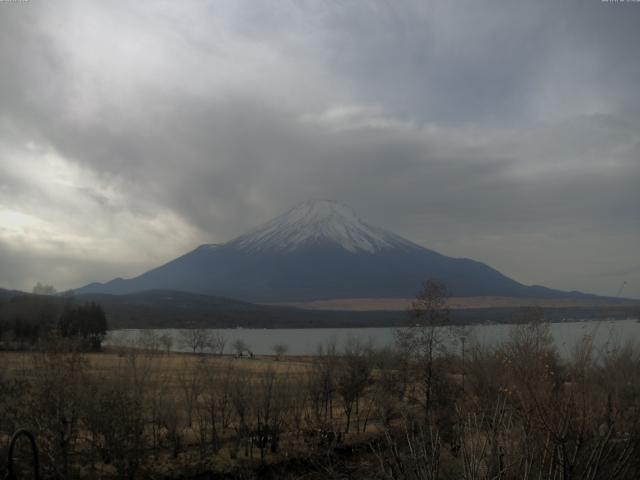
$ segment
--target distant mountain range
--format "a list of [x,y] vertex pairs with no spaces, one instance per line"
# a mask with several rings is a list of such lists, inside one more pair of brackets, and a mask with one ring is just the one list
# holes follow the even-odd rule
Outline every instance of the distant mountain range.
[[445,283],[451,296],[495,296],[541,298],[583,298],[594,297],[577,292],[565,292],[538,286],[525,286],[485,264],[470,259],[449,257],[423,247],[392,233],[365,223],[347,206],[329,200],[314,200],[305,202],[252,231],[223,244],[206,244],[168,263],[130,279],[117,278],[106,283],[93,283],[76,290],[77,294],[97,293],[108,294],[123,294],[160,289],[236,298],[256,302],[288,302],[348,298],[409,298],[415,296],[426,279],[436,279]]
[[[110,329],[129,328],[192,328],[197,327],[220,328],[298,328],[377,327],[405,325],[409,317],[405,309],[364,311],[326,310],[306,310],[282,306],[259,305],[232,299],[177,291],[157,290],[118,295],[106,294],[80,294],[73,297],[61,296],[45,296],[0,289],[0,327],[4,321],[10,324],[17,318],[38,323],[43,317],[43,312],[56,317],[69,301],[76,303],[96,302],[102,306],[106,312]],[[545,318],[550,321],[563,321],[567,319],[615,318],[622,319],[637,316],[639,305],[637,301],[622,301],[617,304],[599,306],[592,304],[544,307]],[[528,309],[516,306],[501,307],[455,308],[451,310],[451,322],[458,324],[485,323],[511,323],[528,319]]]
[[18,295],[26,295],[26,293],[24,292],[19,291],[15,290],[9,290],[0,288],[0,300],[9,299],[14,297]]

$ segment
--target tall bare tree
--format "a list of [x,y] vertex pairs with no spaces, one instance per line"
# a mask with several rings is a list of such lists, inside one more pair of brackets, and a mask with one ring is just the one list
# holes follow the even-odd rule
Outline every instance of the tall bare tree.
[[194,353],[202,353],[207,349],[212,347],[214,337],[210,330],[199,328],[191,329],[182,330],[180,334],[182,346],[189,349]]
[[397,345],[412,361],[411,365],[416,369],[416,376],[421,389],[421,394],[426,421],[431,413],[435,375],[434,367],[436,355],[446,353],[448,346],[447,342],[452,333],[446,327],[449,323],[450,318],[447,303],[448,296],[445,284],[432,280],[425,282],[422,289],[413,301],[409,310],[409,324],[406,328],[400,329],[396,332]]

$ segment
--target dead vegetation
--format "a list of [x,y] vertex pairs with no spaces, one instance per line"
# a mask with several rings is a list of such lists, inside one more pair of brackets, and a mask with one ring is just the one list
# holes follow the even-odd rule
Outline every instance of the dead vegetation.
[[560,358],[552,345],[548,327],[533,310],[528,323],[514,327],[509,339],[493,348],[469,347],[464,358],[448,349],[437,326],[447,319],[438,287],[431,285],[416,302],[411,326],[399,332],[397,346],[379,351],[354,339],[339,350],[334,344],[323,345],[315,357],[285,357],[235,358],[230,356],[168,353],[163,343],[143,339],[150,348],[96,353],[77,352],[69,342],[53,338],[39,351],[0,353],[0,453],[4,462],[9,434],[21,426],[35,432],[41,451],[42,472],[45,478],[252,478],[507,479],[636,479],[640,470],[640,348],[612,343],[599,351],[588,336],[570,358]]

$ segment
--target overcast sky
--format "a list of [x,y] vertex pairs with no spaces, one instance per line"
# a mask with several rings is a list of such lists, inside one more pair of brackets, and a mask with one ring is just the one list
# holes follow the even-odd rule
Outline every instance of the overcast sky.
[[131,277],[206,243],[225,242],[308,198],[329,198],[351,205],[365,221],[395,232],[440,253],[483,261],[523,283],[612,295],[627,281],[623,294],[640,298],[640,3],[606,3],[599,0],[561,1],[467,0],[427,1],[297,1],[33,1],[0,3],[0,287],[30,289],[38,280],[65,289],[118,276]]

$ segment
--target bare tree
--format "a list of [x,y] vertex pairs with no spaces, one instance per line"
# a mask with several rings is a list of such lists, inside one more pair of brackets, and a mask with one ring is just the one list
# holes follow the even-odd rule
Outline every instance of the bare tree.
[[151,384],[154,378],[152,366],[155,359],[151,357],[139,357],[132,350],[116,368],[111,376],[95,376],[90,383],[91,391],[86,398],[86,409],[83,418],[83,423],[90,436],[94,450],[98,452],[103,462],[114,464],[118,477],[132,479],[138,476],[143,465],[147,442],[145,430],[148,420],[147,414],[148,396],[153,390]]
[[54,339],[49,345],[49,351],[35,353],[33,357],[33,368],[31,374],[31,390],[25,400],[30,401],[30,411],[38,434],[40,446],[46,459],[44,463],[46,469],[51,476],[65,478],[72,476],[72,465],[71,460],[80,437],[83,390],[85,387],[87,375],[87,362],[85,356],[76,351],[68,352],[68,347],[62,339]]
[[146,329],[139,332],[137,343],[144,349],[150,352],[155,353],[159,350],[160,346],[160,339],[158,334],[152,330]]
[[230,400],[235,416],[233,424],[236,434],[235,440],[232,451],[232,457],[236,455],[242,445],[245,449],[245,456],[249,456],[250,452],[250,441],[249,443],[251,428],[251,410],[252,388],[250,375],[246,371],[240,370],[233,376],[230,392]]
[[279,361],[288,351],[288,346],[285,344],[279,343],[272,346],[272,349],[276,356]]
[[375,372],[375,380],[372,385],[370,399],[373,403],[378,418],[382,424],[382,427],[388,427],[393,419],[399,415],[407,386],[408,377],[404,356],[398,352],[390,348],[383,348],[372,352],[371,362]]
[[175,413],[175,409],[169,403],[169,398],[172,397],[170,388],[172,386],[170,370],[164,365],[159,375],[150,382],[147,391],[147,396],[148,400],[147,405],[148,426],[151,436],[151,444],[152,448],[160,448],[168,437],[167,416]]
[[425,416],[427,421],[431,411],[435,373],[434,368],[436,356],[446,354],[447,346],[447,341],[451,333],[444,328],[449,322],[449,310],[447,306],[447,291],[445,285],[440,282],[429,280],[424,284],[422,289],[413,302],[409,311],[410,315],[410,324],[405,328],[396,331],[396,339],[399,349],[405,352],[408,357],[413,360],[418,383],[421,387],[421,394]]
[[295,432],[295,440],[298,441],[303,430],[304,422],[308,415],[309,395],[306,383],[307,378],[306,373],[295,375],[289,374],[289,380],[286,394],[287,393],[289,405],[289,412],[286,419],[289,430]]
[[198,366],[200,372],[199,376],[202,380],[200,401],[198,407],[200,438],[201,443],[209,443],[215,453],[221,446],[222,435],[229,426],[231,419],[231,394],[232,380],[235,374],[234,364],[229,361],[222,366],[211,362],[204,362]]
[[[363,394],[370,381],[372,368],[371,359],[369,353],[371,348],[365,348],[356,338],[351,338],[347,343],[341,361],[341,367],[337,371],[337,390],[342,400],[343,408],[346,418],[345,433],[349,432],[352,416],[355,408],[356,418],[359,420],[360,406],[360,401]],[[359,430],[359,421],[356,424],[356,429]]]
[[192,367],[186,359],[177,375],[178,384],[181,391],[187,416],[187,426],[191,427],[193,422],[193,414],[198,402],[198,399],[202,390],[202,380],[201,375],[202,369]]
[[[398,428],[387,427],[383,429],[381,442],[372,445],[373,454],[378,458],[380,470],[383,478],[391,480],[436,480],[440,478],[442,456],[441,451],[441,440],[438,430],[432,427],[427,427],[421,422],[417,422],[412,416],[404,416]],[[474,480],[479,477],[468,477]]]
[[245,352],[249,350],[249,348],[246,342],[242,339],[239,339],[235,340],[232,346],[237,356],[242,356]]
[[325,425],[333,419],[333,402],[336,390],[336,372],[338,365],[336,347],[335,341],[329,341],[326,346],[320,345],[318,349],[318,353],[314,359],[311,370],[307,378],[308,391],[316,422]]
[[163,333],[163,334],[159,336],[158,340],[160,344],[163,348],[166,354],[170,352],[173,345],[173,339],[171,335],[167,333]]
[[202,353],[213,344],[213,338],[212,334],[209,330],[200,328],[195,329],[190,329],[182,330],[180,334],[181,338],[182,346],[189,349],[194,353]]
[[260,451],[260,457],[263,462],[268,446],[273,453],[277,452],[283,423],[287,397],[286,392],[286,379],[282,375],[278,376],[274,370],[268,369],[260,373],[255,384],[254,394],[251,399],[252,411],[255,424],[253,431],[253,435]]
[[219,355],[223,355],[226,346],[227,340],[222,332],[217,331],[212,333],[209,343],[209,347],[215,354]]

